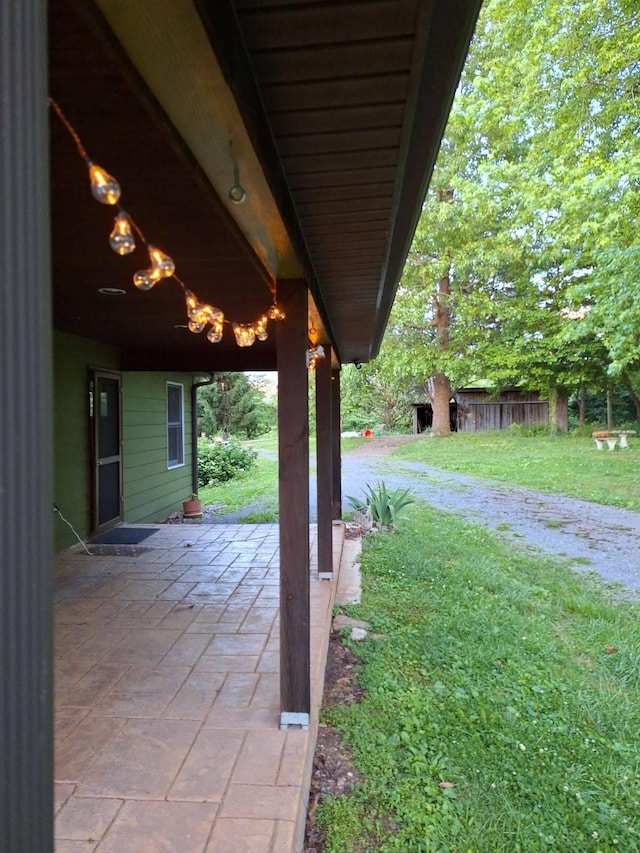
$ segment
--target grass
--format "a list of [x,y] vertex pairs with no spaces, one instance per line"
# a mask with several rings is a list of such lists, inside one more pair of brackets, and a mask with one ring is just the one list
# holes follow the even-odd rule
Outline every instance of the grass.
[[[220,514],[231,514],[248,505],[259,504],[260,508],[255,512],[238,519],[243,523],[270,523],[278,521],[278,464],[271,456],[278,456],[277,435],[271,434],[259,439],[242,442],[243,446],[268,454],[267,458],[259,456],[254,466],[247,472],[243,472],[237,477],[223,484],[199,489],[199,496],[203,504],[221,505]],[[358,446],[364,440],[359,438],[342,439],[342,452]],[[311,462],[315,461],[315,445],[312,440],[310,444]],[[314,471],[314,465],[310,464],[310,472]]]
[[[200,488],[199,496],[203,504],[210,504],[221,505],[220,514],[234,513],[244,506],[258,503],[261,507],[259,513],[261,520],[270,522],[277,519],[278,506],[277,485],[277,462],[267,459],[258,458],[254,466],[248,471],[242,472],[235,478],[223,484]],[[250,517],[246,517],[242,521],[248,521]],[[258,523],[254,518],[252,523]]]
[[438,468],[484,478],[499,480],[545,492],[558,493],[602,504],[617,506],[640,511],[640,438],[631,440],[627,451],[597,451],[591,437],[561,436],[547,436],[525,437],[504,431],[472,434],[455,434],[449,439],[426,439],[401,445],[394,453],[394,458],[421,462]]
[[362,703],[331,710],[325,720],[342,730],[367,781],[349,797],[323,803],[317,816],[328,832],[327,853],[392,853],[510,853],[548,851],[579,853],[640,850],[640,709],[640,607],[614,603],[613,592],[589,575],[572,571],[555,561],[520,552],[480,526],[417,505],[399,533],[367,538],[362,561],[363,603],[345,608],[348,614],[369,622],[378,639],[369,638],[353,650],[363,659],[358,678],[367,692]]

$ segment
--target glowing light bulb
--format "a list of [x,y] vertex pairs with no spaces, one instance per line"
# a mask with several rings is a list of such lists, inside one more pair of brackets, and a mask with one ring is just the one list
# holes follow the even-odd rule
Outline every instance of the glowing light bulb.
[[222,321],[221,323],[212,325],[212,326],[207,333],[207,339],[212,343],[218,343],[222,340],[223,334],[223,326]]
[[154,269],[149,269],[147,270],[142,270],[135,273],[133,277],[133,283],[139,290],[147,291],[152,289],[162,277],[158,271]]
[[159,249],[153,246],[149,245],[148,248],[151,264],[153,269],[158,271],[160,277],[171,277],[175,271],[175,264],[173,260]]
[[286,319],[286,314],[277,303],[272,304],[267,313],[269,319],[278,321]]
[[196,320],[190,319],[188,323],[188,327],[190,332],[197,333],[201,333],[204,329],[206,324],[203,322],[197,322]]
[[92,163],[89,163],[89,171],[91,187],[91,191],[94,198],[101,203],[111,205],[116,204],[120,198],[121,190],[117,181],[102,168]]
[[233,323],[232,326],[236,340],[236,344],[240,347],[248,347],[253,345],[255,341],[256,335],[254,326],[251,324],[243,324]]
[[213,324],[216,320],[217,316],[221,314],[221,312],[208,303],[200,303],[199,306],[198,315],[202,318],[204,322]]
[[255,328],[256,336],[257,340],[261,341],[265,341],[268,337],[267,328],[268,318],[265,316],[261,316],[257,322],[256,320]]
[[187,314],[190,319],[196,311],[199,303],[197,296],[190,290],[185,290],[185,298],[187,310]]
[[136,246],[129,219],[127,214],[122,210],[116,218],[114,222],[114,227],[110,235],[109,242],[113,251],[122,256],[130,253],[134,251]]

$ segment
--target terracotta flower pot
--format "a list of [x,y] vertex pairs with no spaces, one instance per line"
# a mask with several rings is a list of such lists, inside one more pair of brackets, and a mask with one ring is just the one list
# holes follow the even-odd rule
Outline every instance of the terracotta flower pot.
[[189,500],[183,501],[183,516],[186,518],[194,518],[202,516],[202,505],[199,499]]

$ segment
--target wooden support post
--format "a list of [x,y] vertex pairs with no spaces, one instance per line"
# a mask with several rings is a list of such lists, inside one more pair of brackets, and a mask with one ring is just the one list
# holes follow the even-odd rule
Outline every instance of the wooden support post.
[[304,282],[286,280],[278,283],[278,301],[286,313],[286,319],[277,324],[279,467],[280,571],[280,660],[281,728],[308,728],[310,712],[310,576],[309,559],[309,444],[308,421],[308,376],[306,358],[308,343],[307,320],[307,290]]
[[[0,443],[0,800],[0,849],[6,853],[49,853],[53,850],[52,565],[52,536],[53,512],[51,315],[47,83],[47,3],[42,0],[0,3],[0,127],[2,131],[0,166],[0,281],[2,285],[2,308],[0,312],[0,405],[2,439]],[[28,495],[28,512],[15,498],[17,493]]]
[[331,371],[331,389],[332,403],[331,407],[332,455],[332,520],[342,520],[342,514],[341,438],[340,382],[340,369]]
[[316,393],[317,491],[317,530],[318,552],[318,578],[331,580],[333,576],[332,505],[333,466],[332,447],[333,442],[332,417],[332,390],[331,347],[325,346],[325,358],[317,360],[315,373]]

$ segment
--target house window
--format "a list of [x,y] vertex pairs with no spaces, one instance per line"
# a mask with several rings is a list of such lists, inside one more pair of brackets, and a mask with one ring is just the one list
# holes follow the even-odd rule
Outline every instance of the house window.
[[183,386],[179,384],[167,383],[167,460],[168,468],[175,468],[185,464],[184,453],[184,419],[183,396]]

